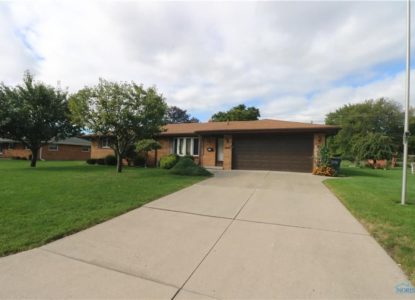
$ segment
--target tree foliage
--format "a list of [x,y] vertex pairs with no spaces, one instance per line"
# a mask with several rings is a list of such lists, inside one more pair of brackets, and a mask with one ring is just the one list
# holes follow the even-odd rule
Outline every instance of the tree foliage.
[[258,108],[252,107],[247,107],[243,104],[239,104],[241,105],[236,106],[225,112],[220,111],[211,116],[211,121],[215,122],[228,121],[242,121],[257,120],[260,116],[260,112]]
[[136,143],[136,151],[139,153],[144,153],[145,160],[144,162],[144,166],[147,167],[148,153],[149,151],[156,150],[161,148],[161,144],[153,139],[143,139]]
[[183,123],[199,123],[198,119],[189,115],[186,110],[184,110],[176,106],[169,106],[167,110],[165,118],[165,122],[168,123],[172,124]]
[[342,128],[338,134],[329,140],[329,146],[332,154],[339,154],[346,158],[356,157],[355,145],[368,138],[372,134],[379,134],[375,136],[389,137],[391,143],[392,151],[399,151],[402,143],[403,125],[403,112],[401,106],[396,102],[383,98],[375,100],[367,100],[362,103],[346,105],[327,115],[325,121],[327,125],[340,125]]
[[366,159],[372,159],[375,163],[377,159],[378,160],[387,159],[391,159],[393,152],[394,145],[391,138],[380,133],[370,133],[364,137],[360,137],[354,144],[352,149],[357,161],[360,161]]
[[73,117],[74,122],[97,134],[105,136],[110,136],[111,146],[116,154],[117,158],[117,171],[122,172],[122,161],[125,157],[128,150],[139,140],[153,137],[155,134],[159,133],[164,122],[164,118],[167,107],[163,97],[157,91],[154,87],[144,89],[142,85],[138,85],[134,83],[116,82],[112,82],[101,79],[97,86],[84,88],[70,97],[70,107]]
[[35,168],[39,150],[42,145],[46,144],[53,139],[61,139],[78,134],[80,129],[70,123],[70,112],[68,107],[67,92],[60,89],[49,86],[41,82],[36,82],[33,75],[29,72],[26,72],[23,79],[23,84],[13,87],[6,86],[2,83],[0,86],[0,136],[22,142],[32,153],[31,166]]

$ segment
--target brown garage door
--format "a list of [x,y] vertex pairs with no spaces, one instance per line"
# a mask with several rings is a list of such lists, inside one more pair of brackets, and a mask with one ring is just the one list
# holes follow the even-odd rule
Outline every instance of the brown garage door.
[[232,157],[233,169],[258,170],[274,170],[283,171],[312,172],[313,139],[313,135],[287,134],[258,134],[254,135],[233,135],[233,153]]

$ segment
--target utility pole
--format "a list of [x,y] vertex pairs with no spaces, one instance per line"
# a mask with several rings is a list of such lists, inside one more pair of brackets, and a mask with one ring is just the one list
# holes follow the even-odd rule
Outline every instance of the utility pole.
[[403,170],[402,183],[401,204],[405,206],[407,195],[407,169],[408,147],[408,139],[410,134],[409,129],[409,113],[410,91],[410,45],[411,39],[410,41],[411,32],[410,28],[411,24],[411,0],[407,0],[407,32],[406,65],[405,97],[406,99],[405,108],[405,118],[403,140]]

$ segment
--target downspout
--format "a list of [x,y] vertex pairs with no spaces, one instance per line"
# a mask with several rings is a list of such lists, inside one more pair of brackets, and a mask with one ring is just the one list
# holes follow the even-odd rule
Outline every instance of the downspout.
[[42,157],[42,152],[43,146],[40,147],[39,156],[39,160],[43,160]]

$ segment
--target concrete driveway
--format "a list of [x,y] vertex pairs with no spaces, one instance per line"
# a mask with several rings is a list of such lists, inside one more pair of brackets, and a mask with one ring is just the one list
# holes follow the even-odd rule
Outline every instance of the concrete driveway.
[[394,262],[321,182],[322,178],[306,174],[258,171],[217,172],[215,177],[150,203],[145,206],[84,231],[36,249],[0,259],[0,298],[96,298],[191,299],[343,298],[382,298],[409,297],[395,293],[395,286],[407,281],[406,277]]

